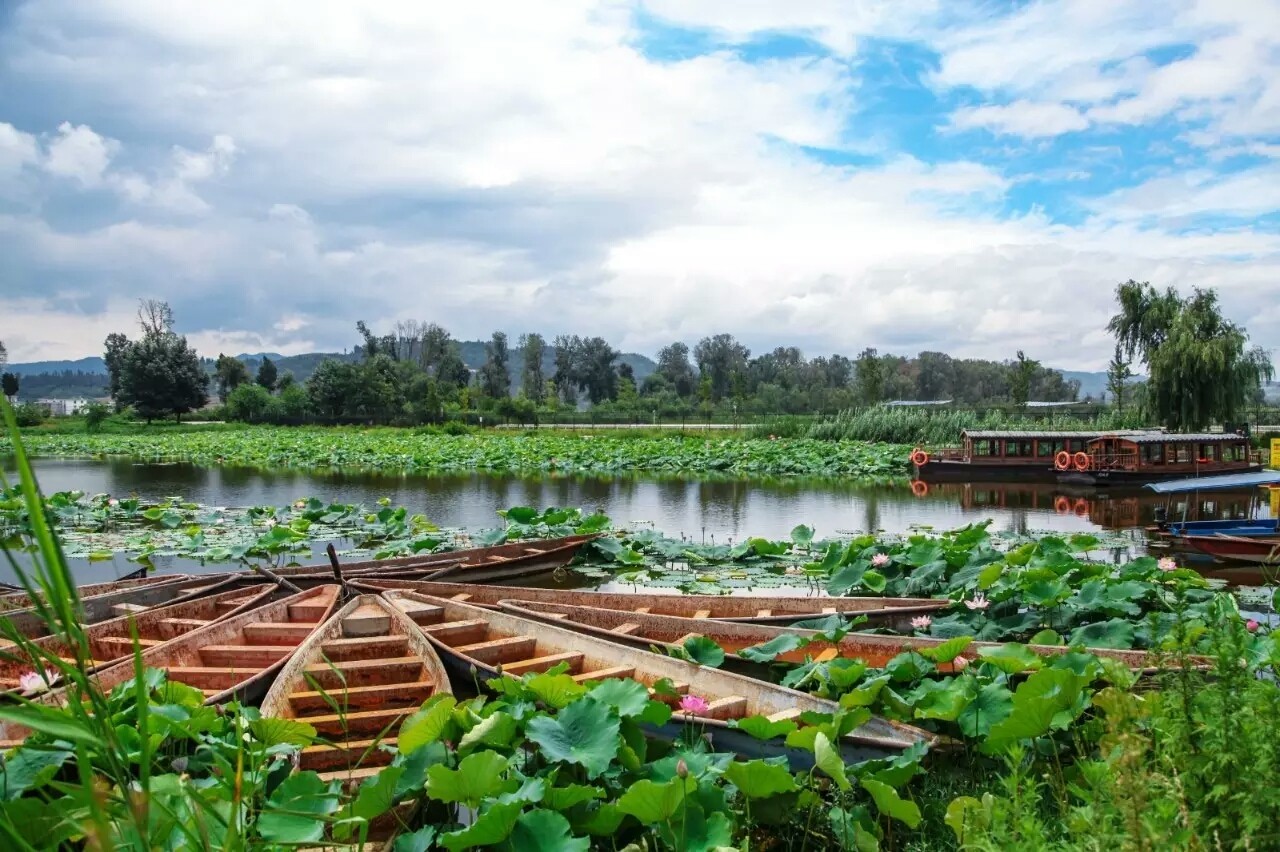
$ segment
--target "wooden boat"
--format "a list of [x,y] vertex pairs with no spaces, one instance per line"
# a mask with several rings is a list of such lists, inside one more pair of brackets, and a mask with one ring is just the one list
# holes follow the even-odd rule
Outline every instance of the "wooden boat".
[[[89,644],[90,670],[102,669],[133,654],[135,632],[139,646],[145,650],[204,626],[232,617],[266,603],[278,590],[275,585],[262,584],[257,586],[234,588],[204,597],[124,615],[85,627],[84,631]],[[35,668],[31,661],[0,658],[0,689],[16,690],[20,675]],[[32,644],[43,651],[67,659],[74,658],[74,650],[59,637],[46,636],[34,640]]]
[[[187,577],[163,583],[146,584],[82,598],[80,602],[81,624],[92,624],[123,615],[140,612],[148,608],[193,599],[202,595],[230,588],[233,581],[224,574]],[[48,634],[47,626],[34,608],[30,607],[0,614],[0,620],[7,619],[23,635],[34,638]]]
[[[474,582],[487,582],[493,580],[511,580],[549,572],[568,564],[588,542],[597,538],[599,534],[570,536],[555,539],[525,540],[487,547],[433,553],[379,560],[345,562],[340,566],[344,579],[371,579],[381,575],[387,578],[417,579],[429,576],[436,578],[453,575]],[[307,581],[333,582],[332,568],[326,564],[283,568],[272,572],[292,582]],[[257,577],[251,571],[240,576]]]
[[1096,486],[1130,485],[1195,476],[1260,471],[1261,463],[1254,458],[1247,437],[1232,433],[1175,434],[1158,431],[1065,432],[964,430],[961,434],[961,446],[931,453],[919,448],[912,453],[911,461],[917,479],[925,482],[946,481],[1045,481]]
[[338,778],[352,782],[374,775],[394,757],[377,746],[397,744],[396,733],[401,722],[433,694],[450,691],[449,679],[432,645],[402,611],[378,595],[362,595],[350,601],[299,647],[263,700],[262,716],[300,720],[312,725],[327,742],[302,749],[299,768],[318,771],[325,781]]
[[[752,676],[767,676],[770,663],[756,663],[738,655],[742,649],[762,644],[783,635],[815,636],[819,631],[756,624],[713,622],[678,617],[506,599],[502,604],[502,609],[518,616],[563,625],[596,637],[641,648],[660,647],[675,648],[692,636],[706,636],[726,651],[726,668]],[[812,659],[823,661],[839,657],[861,659],[873,668],[882,668],[899,653],[937,647],[946,640],[929,637],[879,635],[867,633],[849,633],[837,643],[818,641],[778,656],[777,662],[796,664]],[[1141,671],[1156,671],[1160,661],[1148,652],[1087,648],[1087,653],[1119,660],[1130,668]],[[965,660],[974,660],[980,650],[1000,648],[1002,643],[974,641],[964,652]],[[1027,645],[1031,650],[1042,655],[1062,654],[1071,649],[1063,646]],[[943,670],[954,670],[951,665],[943,665]]]
[[[145,586],[167,583],[190,578],[191,575],[179,574],[160,574],[139,578],[123,578],[112,581],[77,586],[78,596],[82,599],[121,590],[133,589]],[[14,592],[0,595],[0,611],[30,607],[34,604],[30,595],[23,589]]]
[[1196,551],[1211,557],[1217,561],[1243,563],[1271,566],[1280,564],[1280,541],[1270,537],[1250,537],[1219,534],[1217,535],[1190,535],[1181,537],[1180,541]]
[[[575,681],[584,682],[618,678],[632,679],[651,687],[661,679],[670,679],[677,693],[699,696],[709,704],[707,711],[694,715],[678,711],[662,734],[678,735],[685,723],[694,724],[722,749],[759,752],[761,744],[727,724],[730,720],[759,715],[775,720],[798,720],[803,711],[831,714],[839,710],[836,703],[743,676],[636,649],[504,611],[491,611],[465,603],[402,591],[386,591],[383,595],[413,620],[439,652],[447,670],[461,679],[457,682],[481,684],[500,675],[517,677],[563,664]],[[916,742],[933,742],[933,735],[920,729],[875,717],[850,734],[841,747],[849,760],[895,755]],[[777,753],[787,753],[781,743],[774,744]],[[787,754],[790,759],[803,760],[799,755]]]
[[[195,629],[181,636],[147,649],[141,656],[144,666],[167,670],[169,679],[200,689],[210,706],[234,699],[253,704],[262,697],[276,675],[292,654],[331,614],[340,592],[337,584],[308,590],[243,612],[236,616]],[[134,660],[128,659],[102,670],[93,677],[105,692],[134,677]]]
[[690,618],[766,624],[787,624],[837,613],[866,617],[868,626],[908,631],[912,617],[934,612],[949,605],[950,601],[925,598],[898,598],[696,595],[632,594],[509,586],[446,583],[429,580],[371,579],[358,581],[353,585],[368,590],[403,589],[489,608],[497,608],[500,601],[510,599],[678,616]]

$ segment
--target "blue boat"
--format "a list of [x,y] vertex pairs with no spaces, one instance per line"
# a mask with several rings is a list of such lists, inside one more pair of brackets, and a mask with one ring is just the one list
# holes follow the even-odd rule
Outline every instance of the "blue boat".
[[[1213,536],[1280,537],[1280,518],[1256,517],[1266,501],[1260,498],[1254,501],[1247,517],[1234,519],[1189,521],[1184,518],[1180,520],[1169,520],[1158,516],[1156,532],[1160,537],[1178,539],[1188,536]],[[1263,470],[1254,472],[1149,483],[1144,487],[1156,493],[1173,496],[1192,493],[1247,489],[1280,488],[1280,470]]]

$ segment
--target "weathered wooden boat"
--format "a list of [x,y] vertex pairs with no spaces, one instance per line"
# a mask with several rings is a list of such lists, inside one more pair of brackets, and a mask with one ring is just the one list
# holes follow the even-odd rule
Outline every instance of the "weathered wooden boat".
[[[144,666],[167,670],[169,679],[200,689],[210,706],[234,699],[253,704],[261,699],[277,673],[299,645],[329,618],[341,591],[337,584],[315,588],[248,610],[228,619],[194,629],[181,636],[147,649],[140,655]],[[134,660],[128,659],[97,672],[93,677],[105,692],[134,677]]]
[[299,768],[319,772],[323,780],[341,779],[352,783],[375,774],[394,757],[378,745],[397,745],[397,731],[402,721],[432,695],[451,691],[448,677],[431,643],[400,609],[379,595],[363,595],[351,600],[298,648],[262,701],[262,716],[301,720],[311,725],[328,741],[302,749]]
[[[739,655],[744,648],[760,645],[787,634],[815,637],[820,631],[757,624],[714,622],[670,616],[515,600],[505,600],[502,609],[518,616],[562,625],[589,635],[641,648],[659,647],[671,649],[681,646],[688,637],[703,636],[713,641],[726,652],[725,668],[755,677],[767,676],[770,663],[757,663]],[[810,659],[825,661],[839,657],[862,659],[871,668],[882,668],[899,653],[937,647],[946,640],[929,637],[850,633],[837,642],[813,641],[802,648],[777,655],[776,662],[798,664]],[[1088,653],[1117,660],[1136,671],[1156,671],[1161,666],[1157,655],[1139,651],[1087,648]],[[975,659],[981,650],[1001,648],[1001,643],[974,641],[964,651],[965,662]],[[1027,645],[1030,650],[1042,655],[1057,655],[1071,650],[1065,646]],[[955,670],[953,664],[939,667],[946,672]]]
[[[203,595],[231,588],[234,581],[223,573],[191,577],[160,583],[140,585],[82,598],[80,602],[81,624],[93,624],[123,615],[140,612],[152,607],[193,599]],[[49,634],[47,626],[36,610],[29,607],[0,614],[0,621],[7,620],[21,633],[30,639]]]
[[356,582],[357,587],[368,590],[403,589],[489,608],[498,608],[499,601],[511,599],[715,620],[764,624],[787,624],[837,613],[853,617],[866,616],[868,626],[908,631],[911,618],[935,612],[949,605],[951,601],[926,598],[880,598],[846,597],[675,595],[653,594],[647,595],[526,587],[436,582],[432,580],[369,579]]
[[[516,677],[564,665],[575,681],[584,682],[616,678],[631,679],[650,687],[664,678],[672,682],[677,695],[694,695],[706,701],[707,709],[697,713],[677,712],[661,734],[679,736],[684,724],[694,724],[720,748],[762,754],[762,744],[727,724],[731,720],[759,715],[775,720],[799,720],[801,712],[835,713],[839,705],[795,690],[630,647],[503,611],[492,611],[461,602],[392,589],[383,595],[413,620],[439,652],[445,667],[463,683],[482,684],[501,675]],[[932,733],[874,716],[840,744],[848,760],[894,755],[917,742],[933,742]],[[794,761],[804,761],[803,756],[790,753],[781,742],[774,742],[774,754],[785,754]],[[654,695],[675,705],[680,699]]]
[[[120,616],[85,627],[84,631],[89,644],[89,671],[101,669],[133,654],[135,632],[138,645],[145,650],[204,626],[232,617],[266,603],[271,596],[279,594],[276,585],[261,584],[257,586],[235,588],[187,601]],[[19,660],[15,649],[9,649],[6,657],[0,657],[0,689],[13,690],[18,688],[21,675],[36,668],[31,659]],[[44,652],[69,660],[74,659],[75,651],[59,637],[46,636],[33,640],[32,645]]]
[[1181,541],[1191,548],[1220,562],[1241,563],[1268,566],[1280,565],[1280,541],[1272,537],[1251,537],[1220,534],[1216,535],[1190,535],[1181,537]]
[[1161,480],[1261,470],[1245,436],[1229,433],[1176,434],[1153,430],[1096,432],[1010,431],[965,430],[961,434],[961,446],[931,453],[919,447],[911,453],[911,462],[918,481],[1045,481],[1096,486],[1142,484]]
[[[588,542],[599,536],[595,534],[540,540],[525,540],[487,547],[433,553],[387,559],[344,562],[341,569],[343,579],[417,579],[455,575],[468,581],[485,582],[496,580],[512,580],[550,572],[567,565]],[[273,573],[298,585],[333,582],[334,578],[331,567],[326,564],[273,569]],[[239,576],[253,579],[258,576],[253,572],[244,572]]]
[[[112,581],[77,586],[77,594],[82,599],[121,590],[135,589],[140,587],[167,583],[190,578],[191,575],[181,574],[159,574],[140,578],[122,578]],[[25,591],[20,590],[0,595],[0,612],[11,609],[27,608],[33,605],[32,597]]]

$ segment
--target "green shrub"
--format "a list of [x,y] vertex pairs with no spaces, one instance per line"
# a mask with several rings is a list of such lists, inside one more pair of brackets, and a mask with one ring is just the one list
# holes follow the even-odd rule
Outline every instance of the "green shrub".
[[14,416],[18,426],[24,428],[37,426],[44,422],[46,418],[45,410],[38,405],[31,403],[26,403],[14,407]]
[[100,431],[103,424],[110,414],[109,407],[101,403],[94,402],[86,406],[83,411],[86,427],[89,432],[96,432]]
[[275,406],[275,400],[266,389],[255,383],[244,383],[235,388],[228,396],[225,408],[228,419],[251,423],[269,422],[269,416]]

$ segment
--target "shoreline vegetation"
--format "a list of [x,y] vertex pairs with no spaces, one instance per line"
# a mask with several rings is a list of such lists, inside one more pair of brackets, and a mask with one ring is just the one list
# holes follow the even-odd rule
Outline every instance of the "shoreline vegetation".
[[[104,694],[88,672],[90,658],[73,581],[49,510],[62,501],[41,496],[13,420],[8,420],[19,481],[2,487],[25,523],[3,540],[12,565],[15,546],[31,557],[33,568],[20,574],[49,629],[71,652],[61,655],[35,648],[0,618],[0,632],[34,663],[21,697],[0,706],[0,722],[32,730],[0,762],[0,834],[7,849],[32,850],[56,847],[269,849],[350,843],[374,850],[373,835],[392,830],[396,852],[433,849],[656,850],[945,850],[1266,849],[1280,846],[1280,791],[1259,781],[1280,771],[1280,652],[1267,625],[1243,617],[1232,598],[1171,561],[1142,558],[1117,567],[1089,560],[1092,537],[1053,538],[998,548],[983,525],[892,541],[870,536],[839,542],[820,542],[802,525],[784,542],[753,540],[697,553],[699,560],[770,564],[785,552],[797,556],[795,568],[833,593],[936,595],[951,606],[913,629],[947,641],[921,652],[903,652],[878,669],[852,657],[778,663],[796,643],[769,642],[739,652],[775,665],[778,682],[838,702],[836,711],[787,721],[755,717],[735,723],[747,737],[809,755],[807,767],[713,750],[694,724],[673,738],[648,736],[645,728],[695,711],[701,696],[668,697],[626,679],[581,685],[559,670],[492,681],[480,697],[433,696],[403,722],[396,741],[370,747],[390,753],[388,764],[350,786],[296,768],[299,751],[322,741],[315,728],[243,706],[203,707],[203,694],[144,667],[136,650],[133,679]],[[924,728],[942,738],[887,759],[847,763],[832,743],[874,715]],[[561,526],[601,525],[607,518],[515,507],[504,513],[505,533],[556,533]],[[605,539],[620,572],[649,555],[687,546],[655,535]],[[1160,673],[1142,676],[1086,648],[1146,648],[1160,660]],[[282,525],[276,509],[260,526],[274,540],[335,510],[302,501]],[[387,506],[359,520],[390,535],[431,535],[422,524]],[[705,637],[690,637],[682,647],[687,659],[716,668],[725,652]],[[155,512],[155,523],[180,528],[185,519],[181,507]],[[114,513],[152,510],[106,502],[91,507],[110,523]],[[835,618],[815,627],[835,638],[858,626]],[[1041,656],[1025,643],[1072,645],[1065,653]],[[1211,671],[1198,670],[1192,655],[1209,655]],[[975,638],[1005,643],[975,652]]]

